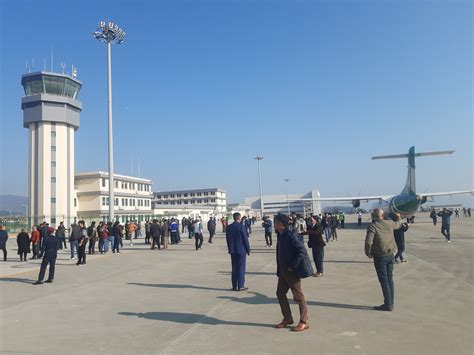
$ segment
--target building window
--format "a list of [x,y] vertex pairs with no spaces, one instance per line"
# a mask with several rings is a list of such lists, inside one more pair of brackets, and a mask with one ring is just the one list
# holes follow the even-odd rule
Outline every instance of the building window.
[[184,204],[188,204],[188,200],[184,200]]
[[104,178],[102,178],[102,187],[106,187],[106,179]]
[[74,207],[77,207],[77,200],[78,199],[74,198]]
[[119,182],[117,181],[115,181],[115,188],[118,188],[119,186]]
[[114,198],[115,203],[114,201],[115,206],[118,206],[119,204],[119,199],[118,198]]
[[204,196],[208,196],[208,192],[204,192]]
[[51,137],[56,137],[56,131],[51,131]]
[[56,146],[51,146],[51,151],[54,152],[56,151]]
[[52,197],[51,199],[51,203],[54,204],[56,203],[56,198]]
[[155,196],[158,198],[156,199],[161,199],[163,197],[160,195]]
[[56,218],[52,217],[51,220],[51,224],[54,225],[56,224]]
[[168,195],[164,195],[163,198],[167,199],[168,197]]
[[52,167],[56,167],[56,161],[51,161],[51,165]]
[[214,196],[215,196],[215,192],[211,192],[211,195]]
[[106,202],[106,201],[105,197],[102,197],[102,206],[105,206]]
[[193,193],[191,193],[190,196],[193,197],[196,195]]
[[216,199],[211,199],[211,202],[214,203],[215,203]]
[[209,203],[209,200],[207,199],[204,200],[205,203]]
[[106,204],[108,207],[109,204],[109,200],[110,202],[109,197],[107,197],[106,200]]
[[179,198],[181,197],[181,194],[179,194],[175,195]]
[[56,177],[51,177],[51,183],[56,183]]
[[124,189],[124,182],[121,182],[121,188]]
[[183,196],[184,197],[188,197],[188,193],[184,193]]
[[201,195],[200,191],[198,194],[197,192],[197,196],[201,196]]

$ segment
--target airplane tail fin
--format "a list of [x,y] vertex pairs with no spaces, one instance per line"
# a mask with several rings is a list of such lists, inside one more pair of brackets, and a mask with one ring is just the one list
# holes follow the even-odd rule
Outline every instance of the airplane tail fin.
[[400,154],[394,155],[378,156],[372,157],[372,160],[381,159],[389,159],[404,158],[408,158],[408,171],[406,183],[404,188],[401,194],[407,194],[416,195],[415,169],[415,157],[428,156],[439,155],[450,154],[454,153],[454,150],[446,151],[425,152],[419,153],[415,153],[415,148],[413,145],[409,150],[408,154]]

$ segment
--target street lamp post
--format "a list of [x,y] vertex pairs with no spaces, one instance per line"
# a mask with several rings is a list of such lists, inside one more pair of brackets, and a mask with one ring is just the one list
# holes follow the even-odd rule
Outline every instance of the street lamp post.
[[286,187],[286,191],[287,207],[287,211],[289,217],[290,214],[290,207],[289,202],[288,187],[288,183],[289,179],[287,178],[284,179],[284,180],[286,184],[285,183]]
[[115,43],[119,44],[124,41],[126,33],[117,25],[112,22],[105,23],[105,21],[100,21],[99,26],[93,34],[94,37],[107,45],[107,55],[108,77],[108,154],[109,176],[109,221],[114,222],[114,165],[113,158],[113,137],[112,114],[112,84],[111,61],[111,44]]
[[260,213],[261,213],[260,217],[263,218],[263,202],[261,178],[260,165],[260,160],[263,160],[263,156],[258,156],[258,155],[253,159],[257,160],[258,166],[259,182],[260,200]]

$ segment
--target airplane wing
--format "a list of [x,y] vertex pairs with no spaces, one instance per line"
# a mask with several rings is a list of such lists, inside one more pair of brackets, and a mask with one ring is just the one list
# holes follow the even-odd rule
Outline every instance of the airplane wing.
[[343,197],[328,197],[312,198],[290,199],[286,200],[289,201],[331,201],[335,202],[339,201],[344,202],[351,202],[356,200],[360,201],[379,200],[381,199],[386,200],[390,198],[395,195],[380,195],[376,196],[365,196]]
[[426,197],[445,196],[455,195],[464,194],[469,194],[474,195],[474,190],[463,190],[461,191],[456,191],[444,192],[426,193],[421,193],[417,195],[420,195],[422,197]]

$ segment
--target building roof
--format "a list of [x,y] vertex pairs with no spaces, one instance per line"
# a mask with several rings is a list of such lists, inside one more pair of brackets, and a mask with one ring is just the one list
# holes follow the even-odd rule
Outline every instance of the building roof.
[[226,191],[224,189],[220,188],[203,188],[199,189],[194,189],[182,190],[162,191],[155,191],[154,193],[155,195],[160,194],[160,195],[167,194],[173,194],[186,193],[205,192],[221,192],[226,193]]
[[[108,172],[100,171],[96,171],[98,172],[88,172],[76,173],[75,175],[75,179],[98,178],[107,177],[109,176]],[[130,181],[132,182],[136,182],[152,184],[152,180],[151,179],[147,179],[136,177],[124,175],[122,175],[114,173],[114,179],[118,179]]]

